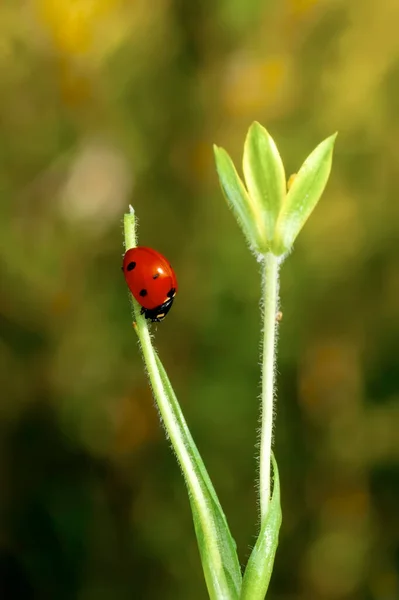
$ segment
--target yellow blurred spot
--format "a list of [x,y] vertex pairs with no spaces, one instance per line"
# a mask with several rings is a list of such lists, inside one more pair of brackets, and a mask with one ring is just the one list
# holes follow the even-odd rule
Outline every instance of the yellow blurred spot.
[[224,102],[226,110],[233,115],[241,115],[261,108],[263,109],[274,101],[284,79],[286,69],[284,61],[279,57],[262,62],[240,62],[233,64],[227,77],[224,92]]
[[60,84],[62,97],[67,105],[79,105],[90,97],[93,85],[93,80],[102,62],[121,42],[129,30],[129,20],[126,10],[127,5],[120,0],[35,0],[34,5],[38,14],[39,22],[43,24],[60,62]]
[[118,4],[119,0],[36,0],[42,19],[51,32],[55,45],[62,51],[72,54],[79,54],[87,52],[93,44],[93,33],[96,23],[100,20],[108,16],[108,13]]
[[318,5],[319,0],[290,0],[290,6],[291,8],[290,12],[295,16],[301,16],[305,14],[313,8],[317,3]]

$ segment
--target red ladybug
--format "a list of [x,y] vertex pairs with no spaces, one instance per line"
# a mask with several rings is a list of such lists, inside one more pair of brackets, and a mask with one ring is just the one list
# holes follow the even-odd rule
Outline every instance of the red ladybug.
[[128,250],[124,256],[122,269],[125,277],[126,282],[133,296],[142,307],[141,314],[144,314],[145,318],[155,322],[163,320],[173,304],[174,298],[177,292],[177,278],[170,264],[165,257],[152,248],[139,246]]

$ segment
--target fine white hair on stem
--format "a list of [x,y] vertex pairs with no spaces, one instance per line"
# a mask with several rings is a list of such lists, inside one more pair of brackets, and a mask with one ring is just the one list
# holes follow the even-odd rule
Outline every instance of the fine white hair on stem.
[[263,336],[262,343],[262,377],[261,410],[260,454],[259,465],[259,492],[261,515],[261,522],[263,523],[267,515],[270,499],[271,481],[271,450],[273,435],[275,389],[277,332],[278,324],[276,317],[279,305],[279,283],[278,279],[279,269],[279,259],[271,253],[267,253],[264,258],[263,266],[262,287]]

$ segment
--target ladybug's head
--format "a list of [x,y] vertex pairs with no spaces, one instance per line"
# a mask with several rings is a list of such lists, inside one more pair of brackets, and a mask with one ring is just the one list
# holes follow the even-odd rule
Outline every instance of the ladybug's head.
[[161,322],[166,316],[170,310],[172,306],[174,300],[174,296],[165,301],[162,305],[151,309],[147,309],[143,307],[140,313],[146,316],[144,317],[152,322]]

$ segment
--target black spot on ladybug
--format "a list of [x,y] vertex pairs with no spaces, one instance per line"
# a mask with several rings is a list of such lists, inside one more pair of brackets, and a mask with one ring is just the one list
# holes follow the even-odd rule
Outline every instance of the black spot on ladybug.
[[160,275],[160,273],[155,273],[153,276],[153,278],[154,280],[158,278]]
[[143,297],[147,296],[148,293],[146,289],[141,289],[139,293],[140,296]]
[[174,297],[176,293],[176,289],[175,288],[171,288],[167,294],[168,299],[169,298],[173,298]]
[[133,261],[131,262],[127,265],[127,271],[132,271],[136,266],[136,262]]

